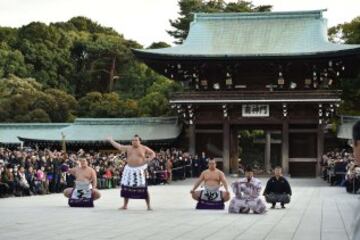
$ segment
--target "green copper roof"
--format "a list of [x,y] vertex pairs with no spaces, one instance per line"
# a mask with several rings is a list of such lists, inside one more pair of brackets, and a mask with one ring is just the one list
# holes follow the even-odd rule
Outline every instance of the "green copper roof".
[[252,57],[271,56],[292,56],[313,55],[331,53],[357,49],[360,53],[360,45],[337,44],[329,42],[327,36],[327,20],[322,16],[323,10],[315,11],[279,12],[239,13],[198,13],[194,15],[194,20],[191,24],[188,36],[182,45],[167,48],[143,50],[133,50],[139,57],[143,56],[154,57],[158,56],[169,57],[244,57],[248,56]]
[[172,139],[178,138],[182,130],[178,124],[177,117],[173,117],[171,118],[135,118],[113,119],[79,119],[72,125],[63,130],[67,141],[100,141],[105,140],[107,136],[112,136],[115,140],[128,141],[133,138],[134,134],[138,134],[145,141],[154,141]]
[[18,137],[22,139],[28,139],[48,141],[61,141],[63,132],[66,141],[86,142],[87,141],[104,141],[108,136],[112,136],[115,140],[124,141],[128,141],[132,139],[135,134],[139,134],[144,141],[157,141],[175,139],[180,135],[182,129],[178,121],[177,117],[158,117],[156,118],[116,118],[112,119],[104,118],[95,119],[91,118],[79,118],[72,124],[0,124],[0,142],[7,143],[20,143]]
[[40,136],[44,138],[53,138],[59,135],[60,139],[61,137],[60,130],[69,126],[69,123],[2,123],[0,126],[0,143],[15,144],[20,144],[19,136],[27,138],[39,137]]

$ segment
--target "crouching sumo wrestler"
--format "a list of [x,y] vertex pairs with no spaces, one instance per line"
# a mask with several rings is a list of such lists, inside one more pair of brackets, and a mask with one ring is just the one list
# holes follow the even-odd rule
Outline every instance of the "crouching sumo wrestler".
[[94,207],[93,201],[99,199],[101,196],[100,192],[96,189],[97,179],[96,175],[95,170],[88,166],[87,160],[84,158],[80,158],[79,163],[80,161],[80,166],[75,168],[69,169],[69,173],[75,176],[76,179],[74,188],[68,188],[64,190],[64,195],[69,198],[68,203],[70,207]]
[[[217,209],[221,210],[225,207],[224,203],[230,199],[230,195],[228,189],[228,185],[226,181],[225,176],[223,172],[216,168],[216,161],[210,158],[207,170],[203,171],[190,193],[192,194],[192,198],[197,201],[196,209]],[[199,187],[202,182],[204,182],[204,189],[199,191],[194,191]],[[222,183],[226,191],[221,191],[220,188]]]

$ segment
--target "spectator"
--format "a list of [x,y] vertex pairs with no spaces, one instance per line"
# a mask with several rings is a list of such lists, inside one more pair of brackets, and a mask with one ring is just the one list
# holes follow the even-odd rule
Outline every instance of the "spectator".
[[34,170],[31,163],[30,164],[25,172],[25,177],[29,185],[30,190],[32,193],[36,193],[38,192],[36,188],[35,181],[35,177]]
[[17,171],[15,179],[16,179],[16,191],[20,196],[24,196],[23,195],[29,196],[33,194],[30,189],[30,185],[26,178],[25,172],[25,168],[22,166],[20,166]]
[[45,169],[43,165],[41,168],[36,171],[35,185],[37,190],[38,194],[48,194],[49,192],[47,181],[47,178],[45,173],[44,172]]
[[205,153],[206,152],[202,152],[201,154],[200,161],[201,172],[207,169],[208,165],[208,159]]
[[199,161],[198,155],[195,155],[194,159],[192,161],[192,171],[193,169],[192,175],[193,177],[198,178],[200,176],[201,170],[200,159]]
[[6,172],[5,171],[4,162],[1,158],[0,163],[0,198],[6,197],[8,193],[9,187],[7,183],[3,182],[3,176]]
[[5,169],[5,171],[3,177],[3,182],[9,185],[9,190],[8,194],[11,196],[15,194],[15,176],[13,171],[14,171],[13,167],[10,163]]

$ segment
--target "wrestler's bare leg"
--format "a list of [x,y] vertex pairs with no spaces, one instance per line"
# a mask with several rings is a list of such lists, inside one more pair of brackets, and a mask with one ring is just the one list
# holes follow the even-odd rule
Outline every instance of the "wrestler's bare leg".
[[121,210],[127,210],[127,208],[129,200],[128,198],[124,198],[124,203],[122,207],[118,209]]
[[147,211],[148,209],[149,211],[153,209],[150,207],[150,196],[148,192],[147,194],[147,198],[145,199],[147,207]]
[[71,196],[71,194],[73,190],[73,188],[66,188],[64,191],[64,196],[68,198],[72,197]]
[[192,198],[197,201],[199,201],[200,197],[201,191],[194,191],[192,194]]
[[223,201],[226,202],[230,200],[230,193],[228,192],[223,192]]
[[96,189],[93,189],[93,200],[96,200],[100,198],[101,196],[100,192]]

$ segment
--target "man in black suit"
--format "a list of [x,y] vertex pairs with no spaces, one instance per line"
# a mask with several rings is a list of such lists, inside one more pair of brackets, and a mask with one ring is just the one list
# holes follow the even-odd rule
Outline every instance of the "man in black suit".
[[292,193],[290,185],[286,179],[282,176],[282,168],[278,166],[278,167],[275,168],[274,172],[274,176],[269,179],[267,183],[266,187],[264,191],[264,195],[267,202],[272,204],[272,209],[274,209],[277,202],[280,202],[282,208],[285,208],[285,204],[289,203],[290,201],[290,197]]

